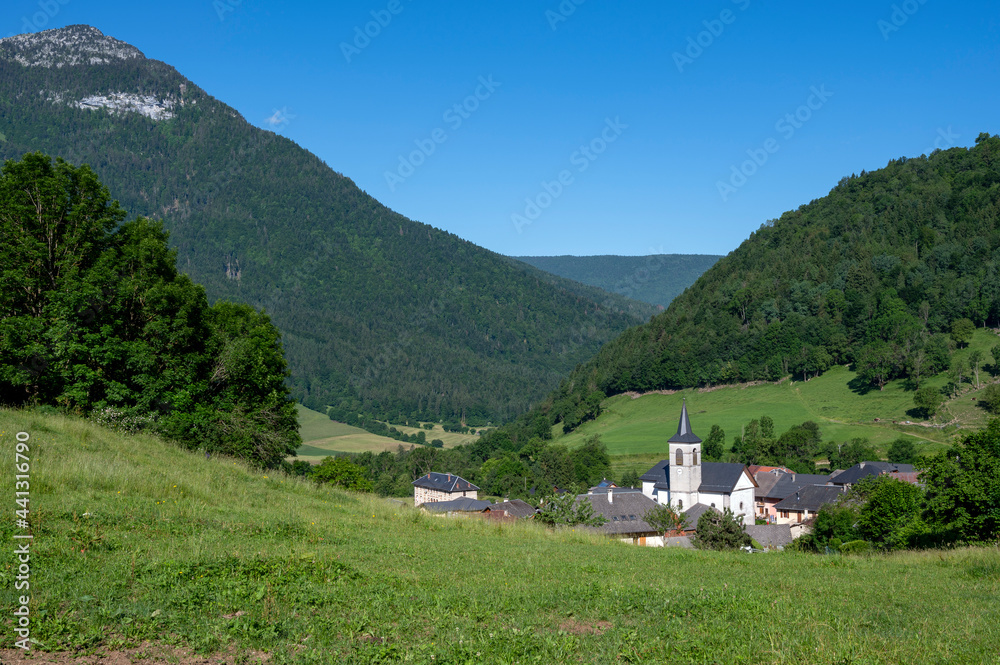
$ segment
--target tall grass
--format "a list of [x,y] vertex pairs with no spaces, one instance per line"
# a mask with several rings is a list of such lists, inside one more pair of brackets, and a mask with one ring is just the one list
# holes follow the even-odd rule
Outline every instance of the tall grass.
[[[205,653],[268,651],[272,663],[407,662],[441,663],[586,662],[869,663],[995,662],[1000,635],[1000,553],[994,548],[850,558],[790,554],[756,555],[638,548],[570,529],[554,533],[538,526],[430,516],[399,503],[329,489],[280,475],[258,472],[226,459],[205,459],[148,436],[122,436],[73,418],[0,410],[0,440],[9,454],[16,430],[30,432],[32,452],[32,628],[37,650],[89,650],[152,641],[193,647]],[[14,607],[12,523],[0,524],[0,608]],[[0,499],[13,508],[13,460],[0,467]],[[12,648],[14,638],[6,611],[0,648]]]

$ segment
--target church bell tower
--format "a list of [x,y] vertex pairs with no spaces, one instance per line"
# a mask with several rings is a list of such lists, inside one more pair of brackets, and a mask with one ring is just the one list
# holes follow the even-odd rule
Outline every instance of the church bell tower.
[[686,398],[683,402],[677,433],[669,439],[669,502],[679,513],[687,510],[699,501],[699,488],[701,484],[701,446],[702,440],[692,432],[686,406]]

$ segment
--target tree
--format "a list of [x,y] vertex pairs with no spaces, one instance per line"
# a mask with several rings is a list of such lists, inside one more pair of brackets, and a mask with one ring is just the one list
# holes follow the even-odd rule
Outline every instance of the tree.
[[640,485],[640,478],[638,473],[635,469],[631,469],[625,472],[624,472],[621,478],[621,486],[629,488],[638,488]]
[[558,525],[571,526],[577,525],[586,526],[600,526],[607,521],[603,516],[594,513],[592,504],[585,498],[580,498],[571,493],[567,492],[562,494],[553,496],[545,501],[535,519],[550,526]]
[[723,454],[723,448],[725,441],[725,432],[719,425],[712,425],[709,435],[704,442],[702,447],[704,455],[706,461],[720,461]]
[[983,353],[977,349],[970,352],[968,360],[975,377],[976,388],[980,388],[979,377],[979,369],[983,359]]
[[856,363],[858,375],[868,382],[883,390],[885,385],[892,377],[896,369],[896,356],[891,345],[881,340],[867,345],[859,351]]
[[328,456],[312,470],[311,477],[318,484],[328,484],[359,492],[374,492],[374,486],[369,477],[366,469],[353,463],[345,457],[332,457]]
[[985,405],[987,410],[994,414],[1000,414],[1000,384],[993,383],[987,386],[982,395],[981,400]]
[[743,528],[742,515],[738,517],[734,515],[730,509],[726,508],[723,513],[712,510],[706,510],[699,518],[693,542],[698,549],[729,550],[737,549],[750,545],[752,540]]
[[958,347],[962,347],[967,346],[975,331],[975,325],[969,318],[961,318],[952,322],[951,327],[951,337]]
[[950,541],[984,542],[996,539],[1000,534],[1000,419],[992,419],[985,429],[967,435],[956,445],[930,459],[921,477],[928,489],[924,519],[943,539]]
[[915,485],[884,475],[875,477],[870,476],[862,479],[850,489],[848,500],[858,500],[863,502],[860,508],[856,528],[859,535],[880,549],[901,549],[907,546],[913,537],[926,530],[920,519],[920,512],[923,495],[923,491]]
[[991,350],[991,355],[994,361],[995,371],[1000,371],[1000,344],[994,346]]
[[840,543],[853,541],[859,537],[855,526],[858,518],[858,511],[857,506],[844,503],[842,500],[835,503],[821,507],[817,515],[811,533],[803,535],[795,541],[797,546],[803,550],[817,552],[825,552],[827,547],[837,550]]
[[610,459],[606,447],[600,440],[600,435],[594,435],[586,438],[584,444],[570,453],[574,463],[577,482],[587,485],[592,485],[598,482],[610,472]]
[[680,531],[688,527],[686,519],[681,515],[669,504],[658,504],[649,510],[643,518],[643,520],[656,530],[664,533]]
[[916,407],[921,410],[926,418],[932,418],[941,404],[943,400],[940,390],[931,386],[924,386],[914,393],[913,401]]
[[893,441],[888,450],[887,458],[890,463],[899,464],[912,464],[916,462],[918,458],[913,440],[904,437],[900,437]]

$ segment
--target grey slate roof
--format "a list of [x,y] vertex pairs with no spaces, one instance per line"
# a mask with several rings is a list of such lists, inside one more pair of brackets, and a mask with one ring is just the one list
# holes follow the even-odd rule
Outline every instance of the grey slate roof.
[[731,492],[738,482],[744,471],[746,465],[738,463],[723,463],[703,462],[701,466],[702,481],[698,492],[724,493]]
[[494,504],[488,508],[490,512],[501,512],[505,513],[509,516],[521,518],[533,516],[537,512],[535,508],[523,500],[515,499],[516,500],[506,501]]
[[682,403],[682,409],[679,421],[677,433],[667,441],[669,443],[699,443],[703,441],[692,432],[686,407],[686,398]]
[[755,478],[758,484],[757,488],[755,488],[755,498],[761,498],[770,497],[769,493],[777,483],[781,476],[770,472],[760,472],[756,474]]
[[913,473],[915,470],[912,464],[893,464],[888,462],[874,461],[864,461],[852,467],[833,477],[830,482],[839,485],[847,485],[854,484],[863,478],[869,476],[877,476],[883,474],[890,474]]
[[448,501],[422,503],[420,507],[432,512],[481,512],[493,504],[489,501],[472,499],[471,497],[462,497]]
[[711,511],[722,514],[719,510],[706,504],[701,503],[697,503],[682,513],[682,518],[684,516],[688,531],[696,529],[698,521],[702,514],[708,511]]
[[447,492],[457,492],[479,490],[477,486],[473,485],[464,479],[456,475],[436,472],[432,472],[419,478],[412,483],[415,487],[419,487]]
[[645,515],[658,504],[638,490],[614,490],[609,501],[609,493],[586,494],[577,496],[577,502],[584,501],[590,502],[595,514],[605,517],[608,521],[600,527],[593,527],[594,530],[610,535],[645,534],[656,534],[660,533],[643,520]]
[[826,485],[829,476],[817,474],[795,474],[785,474],[779,477],[778,480],[764,497],[774,499],[783,499],[804,487],[815,485]]
[[744,531],[765,548],[769,547],[782,548],[788,545],[793,541],[790,524],[770,524],[766,525],[744,525]]
[[655,482],[658,489],[669,489],[669,460],[664,459],[656,464],[640,477],[640,480],[644,482]]
[[810,485],[800,489],[776,504],[775,509],[781,511],[805,511],[816,512],[823,506],[834,502],[843,495],[843,488],[837,486],[819,485]]

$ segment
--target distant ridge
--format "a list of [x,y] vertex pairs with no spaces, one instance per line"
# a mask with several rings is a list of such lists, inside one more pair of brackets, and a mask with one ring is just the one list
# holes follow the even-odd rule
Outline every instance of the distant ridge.
[[658,254],[645,256],[621,256],[609,255],[587,256],[525,256],[513,258],[555,275],[600,288],[606,291],[664,308],[722,257],[715,255]]

